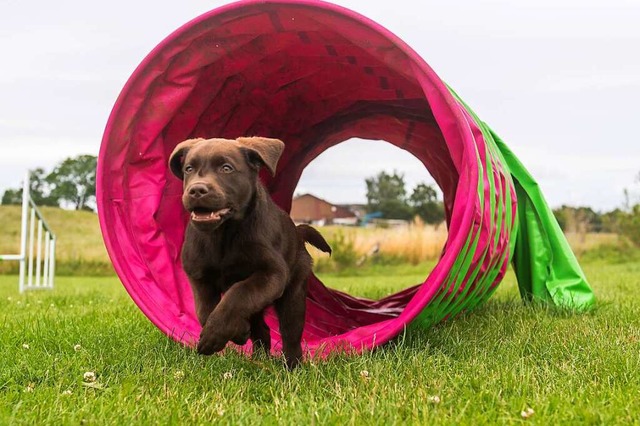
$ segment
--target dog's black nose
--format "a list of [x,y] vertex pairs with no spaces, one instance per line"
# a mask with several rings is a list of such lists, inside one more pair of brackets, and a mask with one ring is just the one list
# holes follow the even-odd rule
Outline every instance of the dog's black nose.
[[203,184],[193,184],[189,189],[188,193],[191,198],[200,198],[208,194],[209,190],[207,186]]

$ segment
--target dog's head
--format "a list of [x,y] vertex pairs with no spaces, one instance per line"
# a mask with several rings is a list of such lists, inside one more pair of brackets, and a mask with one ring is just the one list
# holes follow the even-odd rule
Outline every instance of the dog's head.
[[184,208],[191,213],[191,221],[197,228],[214,230],[229,218],[242,219],[255,192],[259,170],[263,165],[274,175],[277,163],[284,149],[284,143],[277,139],[257,137],[247,137],[234,140],[224,139],[189,139],[177,145],[170,157],[169,166],[173,174],[183,180],[183,193],[182,200]]

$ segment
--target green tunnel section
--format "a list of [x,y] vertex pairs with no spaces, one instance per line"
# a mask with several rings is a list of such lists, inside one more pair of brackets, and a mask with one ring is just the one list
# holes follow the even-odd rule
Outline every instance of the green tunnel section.
[[[488,202],[490,206],[491,229],[506,228],[509,234],[509,248],[504,255],[509,257],[516,276],[520,293],[524,301],[538,301],[559,307],[579,311],[587,310],[595,304],[595,296],[580,266],[537,183],[505,143],[450,89],[451,93],[472,117],[478,126],[486,143],[485,162],[481,162],[481,156],[477,155],[479,176],[493,176],[496,164],[503,168],[515,189],[517,200],[517,209],[515,216],[511,210],[511,191],[505,191],[506,202],[502,203],[497,196],[495,179],[479,179],[477,190],[481,203]],[[478,247],[478,234],[470,234],[449,273],[445,284],[440,292],[415,320],[416,324],[428,327],[463,311],[471,309],[489,298],[497,286],[492,286],[499,274],[502,262],[492,262],[489,270],[484,272],[483,279],[472,288],[462,285],[465,280],[473,282],[481,272],[486,249],[476,267],[472,269],[472,261]],[[498,232],[494,232],[493,244],[497,244]],[[488,181],[489,188],[484,187]]]

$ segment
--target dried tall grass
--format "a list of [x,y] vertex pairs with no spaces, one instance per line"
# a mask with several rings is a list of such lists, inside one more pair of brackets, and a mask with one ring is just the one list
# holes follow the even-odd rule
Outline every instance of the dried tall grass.
[[[334,236],[338,233],[342,233],[349,242],[353,242],[354,249],[360,259],[372,257],[374,252],[378,254],[414,264],[426,261],[438,259],[446,242],[448,233],[444,224],[437,226],[415,223],[405,227],[393,228],[350,228],[329,226],[318,228],[329,242],[335,240]],[[611,233],[582,233],[570,232],[565,235],[573,251],[579,256],[584,253],[602,246],[615,246],[621,244],[621,236]],[[320,252],[310,247],[310,252],[316,261],[327,258]]]
[[[446,226],[442,225],[438,227],[431,225],[427,225],[416,223],[407,226],[390,228],[364,228],[326,227],[318,228],[330,243],[336,240],[335,235],[341,232],[348,241],[353,243],[353,247],[359,258],[366,258],[374,255],[379,255],[396,258],[403,261],[417,264],[424,261],[437,259],[440,255],[447,238]],[[311,248],[310,252],[316,261],[325,257],[318,251]]]
[[[344,236],[341,249],[344,261],[345,251],[355,251],[355,258],[362,260],[375,257],[373,253],[377,248],[377,257],[415,264],[438,259],[447,239],[447,229],[443,223],[439,226],[427,225],[418,222],[405,227],[389,228],[355,228],[332,226],[317,228],[329,242],[342,241],[336,237],[339,232]],[[62,273],[66,264],[69,273],[76,271],[112,273],[109,260],[101,237],[97,215],[93,213],[70,211],[48,207],[42,207],[44,216],[59,237],[57,257],[59,264],[58,270]],[[20,206],[0,206],[0,254],[15,254],[19,252],[20,230]],[[572,232],[566,234],[569,244],[578,256],[602,246],[618,246],[626,241],[624,237],[615,234]],[[326,263],[334,263],[336,256],[332,259],[308,245],[309,250],[317,264]],[[0,262],[0,273],[17,272],[17,262]]]
[[413,264],[417,264],[426,260],[430,260],[437,259],[441,253],[447,238],[447,232],[445,226],[436,227],[431,225],[414,224],[399,228],[377,229],[373,229],[369,232],[358,234],[355,240],[355,250],[361,255],[366,255],[371,251],[373,247],[379,247],[379,253],[383,255],[391,256],[400,258]]
[[621,243],[621,236],[614,233],[597,233],[575,232],[567,232],[565,235],[571,247],[576,254],[580,255],[585,252],[606,245],[617,245]]

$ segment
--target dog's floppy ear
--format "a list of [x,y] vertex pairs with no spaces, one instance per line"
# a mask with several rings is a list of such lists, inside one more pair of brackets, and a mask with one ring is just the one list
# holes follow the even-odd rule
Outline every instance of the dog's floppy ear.
[[278,139],[259,137],[243,137],[237,138],[237,142],[248,151],[250,161],[258,167],[262,165],[265,165],[272,175],[275,175],[277,164],[280,157],[284,149],[285,145],[282,141]]
[[180,179],[184,178],[182,167],[184,158],[189,150],[197,143],[205,139],[200,138],[196,138],[183,141],[176,146],[170,157],[169,162],[169,167],[173,174]]

